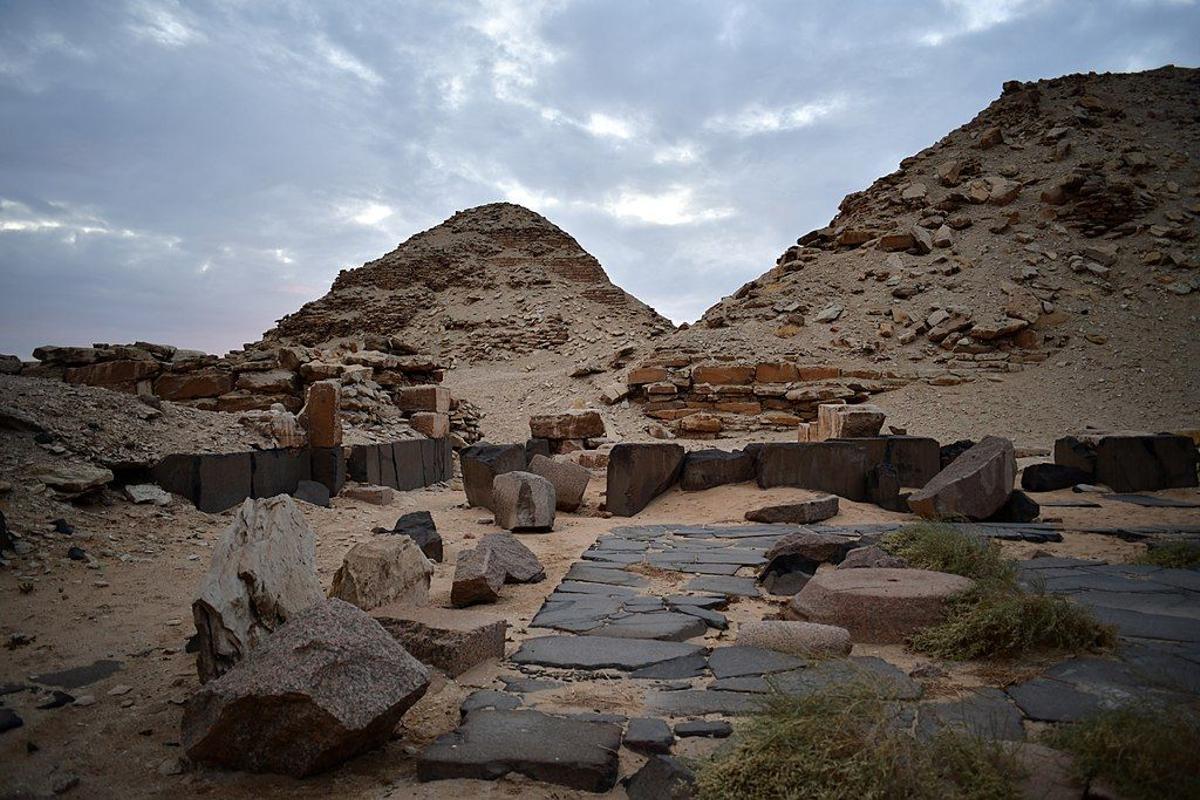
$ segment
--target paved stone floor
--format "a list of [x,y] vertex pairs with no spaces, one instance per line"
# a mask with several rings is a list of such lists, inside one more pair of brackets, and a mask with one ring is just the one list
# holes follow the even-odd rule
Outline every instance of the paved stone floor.
[[[616,776],[615,755],[597,776],[598,741],[609,742],[632,722],[624,715],[563,711],[560,702],[541,703],[539,695],[561,687],[589,684],[599,693],[618,682],[636,685],[642,699],[637,726],[673,723],[677,737],[706,717],[699,730],[727,731],[721,721],[754,710],[770,688],[797,695],[835,684],[867,679],[904,706],[915,731],[928,732],[947,724],[1006,741],[1024,739],[1029,723],[1077,720],[1092,712],[1129,703],[1170,705],[1200,697],[1200,571],[1122,565],[1049,557],[1020,562],[1021,580],[1031,588],[1069,596],[1118,629],[1121,644],[1110,656],[1066,659],[1037,676],[1003,689],[983,688],[957,700],[922,698],[922,687],[900,668],[880,658],[859,656],[813,662],[781,653],[733,644],[726,615],[730,603],[757,618],[771,610],[754,578],[772,544],[798,530],[849,535],[869,543],[899,525],[824,526],[764,525],[708,526],[656,525],[615,527],[588,549],[547,599],[529,627],[545,633],[525,641],[508,660],[504,691],[484,690],[471,695],[463,705],[464,727],[421,757],[429,777],[464,775],[491,777],[512,770],[562,785],[603,786]],[[546,713],[570,721],[556,735],[578,738],[578,751],[559,753],[554,770],[530,761],[548,724]],[[1061,540],[1059,529],[1049,524],[983,524],[970,527],[985,536],[1039,542]],[[1200,535],[1200,527],[1095,529],[1127,539]],[[603,736],[587,726],[606,725]]]

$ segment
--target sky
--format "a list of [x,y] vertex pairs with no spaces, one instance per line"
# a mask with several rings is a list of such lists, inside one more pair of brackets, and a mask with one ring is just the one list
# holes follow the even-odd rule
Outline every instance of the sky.
[[27,357],[35,345],[147,340],[221,353],[258,339],[279,317],[324,294],[339,270],[358,266],[464,208],[505,199],[544,213],[600,260],[613,281],[677,322],[685,322],[766,269],[797,236],[830,221],[839,201],[971,118],[999,95],[1002,83],[1090,71],[1129,71],[1200,64],[1200,5],[1186,0],[955,0],[762,2],[638,0],[498,0],[490,2],[262,0],[0,0],[0,351]]

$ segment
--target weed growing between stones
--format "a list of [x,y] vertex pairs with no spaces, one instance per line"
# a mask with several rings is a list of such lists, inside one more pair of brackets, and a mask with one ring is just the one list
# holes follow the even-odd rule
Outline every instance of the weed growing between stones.
[[699,800],[781,800],[802,797],[820,800],[875,798],[954,798],[964,800],[1002,800],[1019,796],[1015,785],[1021,776],[1018,766],[1002,744],[947,730],[925,739],[910,734],[902,707],[885,699],[864,684],[828,689],[799,697],[773,693],[766,698],[762,712],[744,719],[730,744],[699,765],[696,779]]
[[1018,657],[1031,652],[1050,650],[1073,652],[1111,647],[1115,640],[1114,630],[1097,622],[1088,610],[1058,596],[1020,588],[1014,563],[1004,558],[997,543],[949,525],[937,523],[920,523],[904,527],[885,538],[883,544],[893,554],[904,557],[914,567],[952,573],[975,579],[976,586],[953,600],[947,621],[919,631],[908,640],[911,649],[936,657],[954,660]]
[[1060,727],[1049,732],[1045,738],[1047,744],[1071,753],[1075,759],[1075,766],[1083,780],[1101,779],[1124,797],[1149,797],[1171,800],[1200,797],[1200,717],[1196,712],[1173,708],[1153,711],[1122,709],[1104,712],[1077,723]]
[[1179,541],[1165,544],[1151,548],[1137,558],[1133,563],[1137,564],[1157,566],[1167,568],[1193,569],[1200,568],[1200,543],[1184,541]]
[[892,554],[906,559],[911,567],[955,574],[983,582],[1011,585],[1015,583],[1016,571],[1011,562],[1003,558],[997,543],[944,523],[924,522],[905,526],[883,538],[882,546]]

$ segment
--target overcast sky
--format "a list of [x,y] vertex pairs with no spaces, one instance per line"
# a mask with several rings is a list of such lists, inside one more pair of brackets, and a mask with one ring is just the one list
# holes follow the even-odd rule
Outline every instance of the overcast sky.
[[678,322],[694,319],[721,296],[764,271],[797,235],[829,222],[839,201],[971,117],[999,94],[1002,83],[1086,71],[1124,71],[1200,63],[1200,6],[1178,0],[939,0],[804,2],[534,2],[166,0],[0,0],[0,351],[27,356],[34,345],[144,339],[221,352],[258,338],[276,319],[324,293],[339,269],[359,265],[461,209],[501,199],[545,213],[599,259],[614,281]]

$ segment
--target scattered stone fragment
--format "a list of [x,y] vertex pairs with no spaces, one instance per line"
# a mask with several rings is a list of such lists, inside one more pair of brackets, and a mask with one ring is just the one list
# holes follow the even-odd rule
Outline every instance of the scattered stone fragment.
[[624,737],[625,746],[636,751],[646,753],[668,753],[675,739],[670,727],[664,720],[655,718],[635,718],[629,720]]
[[732,724],[724,720],[695,720],[677,723],[674,728],[675,734],[681,738],[695,737],[714,738],[726,738],[732,735]]
[[413,540],[429,560],[439,563],[443,562],[443,542],[429,511],[417,511],[405,514],[398,518],[390,533],[407,537]]
[[389,615],[376,617],[383,627],[400,642],[411,655],[423,663],[441,670],[452,678],[487,660],[502,660],[505,652],[505,635],[508,625],[504,619],[478,624],[442,613],[432,616],[425,612],[417,612],[428,621],[401,618]]
[[496,601],[507,576],[500,555],[490,547],[481,546],[468,550],[460,551],[457,558],[450,598],[452,605],[459,608],[481,603],[491,603]]
[[838,497],[830,494],[812,499],[788,504],[767,506],[745,513],[745,519],[752,522],[809,524],[831,518],[838,514]]
[[494,533],[484,536],[478,547],[487,548],[492,551],[493,558],[497,560],[504,571],[506,583],[536,583],[545,579],[545,572],[543,566],[535,554],[510,533]]
[[113,473],[106,468],[85,464],[60,464],[41,466],[33,471],[30,476],[63,495],[76,496],[87,494],[101,489],[115,479]]
[[315,533],[290,497],[282,495],[270,498],[244,501],[214,549],[212,563],[192,607],[197,633],[197,669],[202,682],[217,677],[238,662],[266,636],[296,614],[325,597],[315,570]]
[[633,516],[646,507],[653,499],[667,490],[675,483],[682,469],[684,450],[681,445],[660,443],[620,443],[610,451],[607,471],[606,510],[614,515],[626,517]]
[[341,490],[340,496],[348,499],[361,501],[369,504],[382,506],[391,504],[394,498],[394,489],[389,486],[365,485],[347,486]]
[[909,497],[909,506],[916,513],[926,518],[939,519],[950,518],[987,519],[1004,505],[1012,491],[1016,468],[1013,446],[1009,440],[1000,437],[988,436],[957,458],[939,473],[927,484]]
[[519,708],[523,703],[521,698],[513,694],[487,689],[474,691],[464,699],[459,708],[460,714],[460,720],[466,718],[469,714],[483,710],[496,710],[507,711]]
[[618,753],[622,732],[618,725],[559,718],[538,711],[481,711],[471,714],[457,730],[440,736],[417,755],[417,778],[422,781],[466,778],[494,780],[514,770],[537,781],[593,792],[605,792],[615,784],[618,776]]
[[847,656],[851,649],[850,631],[836,626],[805,622],[781,620],[765,620],[756,622],[744,622],[739,625],[736,641],[739,645],[753,646],[801,656]]
[[554,485],[547,479],[534,473],[522,471],[511,471],[496,476],[493,483],[491,502],[497,525],[511,531],[548,531],[553,529],[556,506],[556,495]]
[[154,484],[132,484],[124,486],[124,493],[129,500],[136,504],[152,504],[160,506],[167,506],[171,500],[171,495],[160,487]]
[[414,540],[407,537],[378,537],[354,545],[346,554],[341,565],[333,578],[330,596],[343,600],[364,610],[369,610],[391,603],[396,603],[420,606],[429,604],[428,593],[433,567]]
[[1049,463],[1027,465],[1022,472],[1021,479],[1021,485],[1024,490],[1032,492],[1046,492],[1070,488],[1077,484],[1090,482],[1094,479],[1091,473],[1071,466]]
[[883,568],[907,568],[908,564],[905,559],[890,554],[877,545],[871,545],[853,549],[848,552],[843,560],[837,565],[836,569]]
[[695,776],[692,770],[680,760],[668,755],[654,755],[636,772],[626,780],[625,790],[629,800],[692,800],[695,793]]
[[258,646],[237,666],[201,687],[186,705],[182,725],[182,743],[190,759],[229,768],[303,776],[329,769],[363,751],[386,743],[403,713],[424,695],[429,680],[427,670],[376,622],[360,610],[335,598],[303,610]]
[[970,588],[975,582],[962,576],[924,570],[875,568],[842,570],[821,573],[810,580],[788,605],[786,612],[791,618],[845,627],[855,642],[886,644],[903,642],[906,637],[917,630],[938,623],[945,618],[949,598]]
[[569,461],[558,461],[537,453],[529,461],[529,471],[546,479],[553,485],[557,511],[575,512],[582,503],[586,489],[591,477],[591,472],[584,467]]

